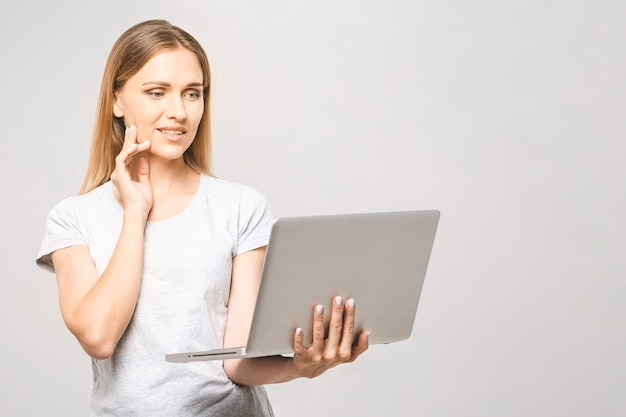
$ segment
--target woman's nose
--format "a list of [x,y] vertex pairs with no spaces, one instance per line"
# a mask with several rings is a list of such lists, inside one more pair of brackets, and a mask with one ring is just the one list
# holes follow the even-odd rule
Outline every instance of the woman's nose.
[[171,96],[169,100],[167,100],[166,117],[169,119],[184,120],[187,116],[184,102],[182,98],[177,96]]

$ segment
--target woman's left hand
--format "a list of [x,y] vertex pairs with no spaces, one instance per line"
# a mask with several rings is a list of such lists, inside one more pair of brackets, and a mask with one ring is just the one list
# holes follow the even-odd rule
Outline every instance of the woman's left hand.
[[324,318],[324,307],[320,304],[315,306],[313,316],[313,335],[312,344],[306,348],[303,343],[304,336],[302,329],[298,328],[295,333],[294,340],[294,352],[293,363],[300,376],[312,378],[341,363],[352,362],[361,354],[368,349],[368,343],[369,331],[362,331],[354,345],[354,336],[355,315],[356,309],[354,300],[350,299],[345,302],[342,297],[337,296],[333,299],[328,332],[329,337],[325,338]]

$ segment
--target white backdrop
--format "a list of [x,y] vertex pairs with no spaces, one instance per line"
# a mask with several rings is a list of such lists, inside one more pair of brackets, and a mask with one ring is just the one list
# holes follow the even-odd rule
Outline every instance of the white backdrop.
[[316,380],[299,380],[267,388],[278,416],[392,415],[397,416],[626,416],[626,143],[626,3],[620,0],[342,1],[239,0],[235,1],[111,1],[95,4],[71,0],[52,2],[7,2],[0,18],[2,92],[1,212],[0,315],[2,322],[0,416],[84,416],[92,383],[88,358],[61,322],[54,277],[35,268],[34,258],[43,234],[45,217],[52,204],[77,191],[85,167],[97,92],[105,59],[115,39],[128,27],[147,18],[165,18],[196,36],[207,49],[213,70],[214,165],[217,176],[251,185],[267,196],[276,216],[412,209],[440,209],[442,217],[413,334],[407,342],[374,347],[355,364],[332,370]]

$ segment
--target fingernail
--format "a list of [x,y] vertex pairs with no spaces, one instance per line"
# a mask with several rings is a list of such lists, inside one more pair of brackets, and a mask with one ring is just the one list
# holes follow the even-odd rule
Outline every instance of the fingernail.
[[354,299],[349,299],[347,303],[349,307],[352,307],[350,308],[354,307],[355,303]]
[[295,334],[297,335],[295,336],[300,336],[302,334],[302,330],[301,328],[297,328]]
[[343,302],[342,297],[340,296],[336,296],[335,299],[335,303],[337,306],[341,306]]
[[127,128],[126,126],[125,133],[129,133],[128,132],[130,128],[130,126],[128,126]]
[[315,309],[315,310],[317,314],[321,314],[323,311],[323,306],[321,305],[317,305]]
[[150,144],[150,140],[145,140],[147,141],[142,142],[142,144]]

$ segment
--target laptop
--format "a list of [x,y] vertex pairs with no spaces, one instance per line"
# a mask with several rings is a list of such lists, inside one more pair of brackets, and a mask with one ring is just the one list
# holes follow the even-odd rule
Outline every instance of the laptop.
[[369,345],[396,342],[407,339],[411,334],[440,215],[438,210],[385,212],[278,218],[273,224],[264,262],[259,290],[246,346],[195,352],[167,353],[164,358],[170,362],[186,362],[293,354],[293,333],[298,326],[303,329],[305,346],[310,345],[312,338],[312,313],[315,305],[323,303],[327,317],[334,296],[339,295],[346,300],[353,298],[356,304],[355,339],[362,330],[371,330]]

